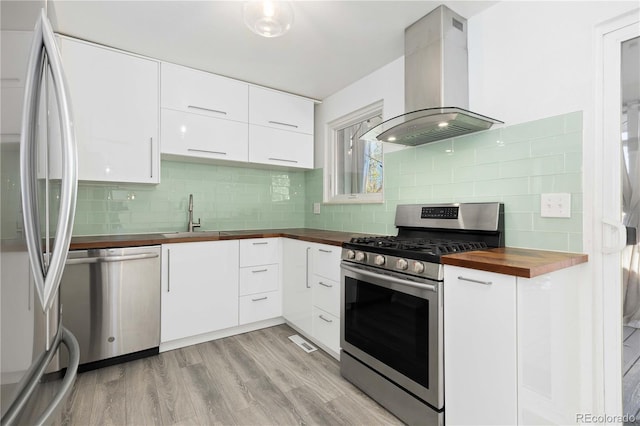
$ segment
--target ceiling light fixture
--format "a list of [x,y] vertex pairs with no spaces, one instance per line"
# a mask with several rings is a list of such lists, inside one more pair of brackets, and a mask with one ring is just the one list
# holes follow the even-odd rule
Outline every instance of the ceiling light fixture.
[[243,10],[243,20],[247,27],[253,32],[261,36],[269,38],[277,37],[282,35],[289,31],[293,22],[293,9],[289,1],[270,1],[266,0],[264,1],[248,1],[244,3]]

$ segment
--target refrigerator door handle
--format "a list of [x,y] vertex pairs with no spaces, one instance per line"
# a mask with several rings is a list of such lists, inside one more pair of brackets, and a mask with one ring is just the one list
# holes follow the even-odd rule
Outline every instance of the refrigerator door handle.
[[42,353],[38,359],[27,373],[19,386],[18,396],[12,405],[2,418],[1,423],[3,426],[16,424],[23,409],[45,373],[47,367],[53,358],[58,352],[60,344],[64,344],[67,348],[69,353],[69,365],[62,381],[58,392],[36,421],[34,425],[43,425],[53,423],[54,418],[62,407],[62,403],[67,397],[71,391],[76,378],[79,364],[80,354],[80,347],[75,337],[71,332],[61,325],[52,346],[48,351]]
[[[71,239],[77,193],[77,151],[67,82],[64,75],[61,58],[55,42],[55,36],[43,9],[34,31],[34,40],[31,49],[26,80],[25,100],[23,109],[20,157],[21,163],[21,182],[24,226],[27,245],[37,292],[44,311],[50,310],[58,289],[67,257]],[[49,65],[59,113],[62,142],[62,177],[60,191],[60,206],[53,249],[48,262],[44,263],[39,222],[39,214],[36,196],[37,184],[36,168],[37,148],[35,133],[40,92],[39,87],[46,61]]]

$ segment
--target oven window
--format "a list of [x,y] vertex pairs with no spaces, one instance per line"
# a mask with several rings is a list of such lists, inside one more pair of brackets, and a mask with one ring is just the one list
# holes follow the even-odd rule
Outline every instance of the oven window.
[[429,309],[428,300],[382,287],[349,277],[345,277],[345,340],[392,368],[428,389],[428,325]]

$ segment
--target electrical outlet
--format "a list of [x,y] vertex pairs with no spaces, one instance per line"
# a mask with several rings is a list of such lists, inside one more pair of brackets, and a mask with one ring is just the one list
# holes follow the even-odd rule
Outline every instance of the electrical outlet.
[[541,194],[541,217],[567,218],[571,217],[571,193],[547,193],[545,194]]
[[319,203],[313,203],[313,213],[316,214],[320,214],[321,204]]

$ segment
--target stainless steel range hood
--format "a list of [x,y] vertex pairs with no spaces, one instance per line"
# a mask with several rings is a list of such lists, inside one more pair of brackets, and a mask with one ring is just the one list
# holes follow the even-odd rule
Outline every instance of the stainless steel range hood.
[[360,139],[381,141],[414,146],[488,129],[494,124],[503,122],[479,114],[468,111],[468,66],[467,43],[467,21],[442,4],[437,8],[410,26],[405,29],[405,109],[406,113],[383,122],[365,133]]

